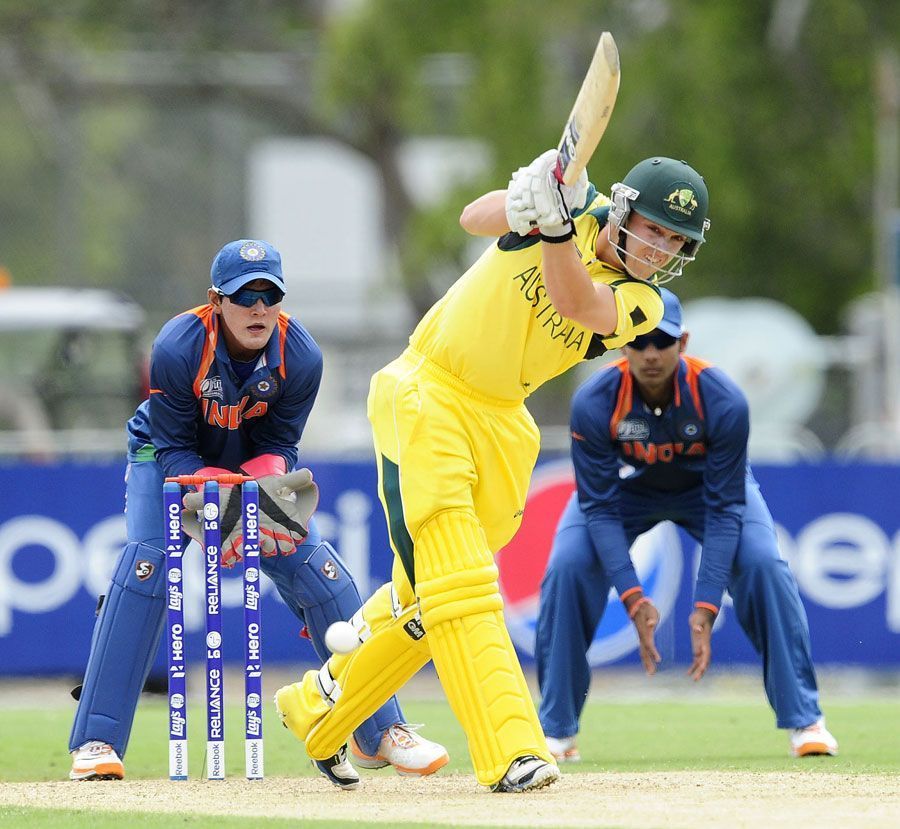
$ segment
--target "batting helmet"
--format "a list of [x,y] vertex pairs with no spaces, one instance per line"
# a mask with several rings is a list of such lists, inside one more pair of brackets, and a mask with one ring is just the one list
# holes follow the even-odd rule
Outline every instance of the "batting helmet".
[[684,264],[693,260],[699,247],[705,240],[705,231],[711,226],[707,217],[709,202],[708,191],[703,177],[686,162],[663,157],[653,157],[640,162],[631,169],[622,181],[612,186],[609,219],[611,233],[610,238],[620,255],[625,255],[616,240],[620,231],[624,231],[631,210],[689,239],[677,256],[673,266],[664,271],[668,278],[680,274]]

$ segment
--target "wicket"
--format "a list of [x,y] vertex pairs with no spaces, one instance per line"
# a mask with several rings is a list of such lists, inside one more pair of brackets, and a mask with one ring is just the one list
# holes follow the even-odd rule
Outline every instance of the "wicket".
[[262,691],[259,546],[259,489],[255,480],[240,474],[207,477],[192,475],[167,478],[164,487],[167,593],[169,736],[169,776],[171,780],[186,780],[188,775],[187,705],[183,575],[182,486],[191,485],[203,486],[203,531],[205,562],[207,759],[207,780],[225,779],[224,750],[224,714],[221,603],[220,588],[221,534],[219,519],[219,484],[240,485],[242,502],[245,689],[245,770],[247,779],[263,779]]

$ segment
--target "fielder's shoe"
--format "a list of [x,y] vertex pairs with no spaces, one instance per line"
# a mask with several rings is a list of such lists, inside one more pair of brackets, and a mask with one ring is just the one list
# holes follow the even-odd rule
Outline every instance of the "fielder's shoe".
[[377,769],[392,765],[397,773],[403,776],[426,776],[434,773],[449,762],[449,755],[444,747],[417,734],[415,730],[423,726],[398,723],[390,727],[384,734],[374,756],[365,754],[353,737],[350,742],[352,757],[357,766],[368,769]]
[[110,745],[94,739],[84,744],[72,753],[73,763],[69,776],[71,780],[81,781],[90,780],[120,780],[124,778],[124,765],[115,751]]
[[344,790],[356,790],[360,784],[360,776],[348,759],[346,743],[334,756],[324,760],[312,760],[313,765],[320,771],[322,775],[335,785]]
[[558,763],[571,762],[580,762],[582,758],[576,743],[576,735],[561,738],[547,737],[546,739],[549,751]]
[[502,779],[491,787],[491,792],[504,793],[516,793],[540,789],[553,783],[559,779],[560,775],[558,767],[534,755],[528,755],[515,759]]
[[799,757],[821,755],[829,755],[834,756],[838,754],[838,743],[826,728],[824,718],[821,718],[812,724],[804,728],[792,729],[790,739],[792,756]]

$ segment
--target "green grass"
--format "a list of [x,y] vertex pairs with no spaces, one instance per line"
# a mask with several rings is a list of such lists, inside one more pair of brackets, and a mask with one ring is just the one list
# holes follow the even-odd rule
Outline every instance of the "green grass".
[[[185,814],[176,816],[145,813],[115,813],[90,810],[73,810],[6,808],[0,806],[0,825],[33,829],[76,829],[81,826],[87,829],[121,829],[125,825],[139,829],[171,829],[172,825],[192,827],[214,827],[218,829],[247,829],[252,825],[247,817],[235,817]],[[379,829],[385,829],[385,823],[374,823],[278,818],[253,821],[264,824],[266,829],[354,829],[368,826]],[[427,823],[416,824],[402,823],[402,829],[433,829],[433,824]],[[468,825],[465,829],[480,829]]]
[[[652,701],[621,704],[591,701],[586,710],[579,742],[584,762],[565,767],[574,772],[641,772],[704,769],[753,772],[800,771],[812,774],[900,774],[900,702],[862,699],[858,702],[832,701],[827,704],[828,725],[841,743],[840,757],[797,760],[788,757],[786,733],[775,729],[772,713],[762,702],[729,701],[672,703]],[[70,765],[66,747],[72,712],[69,708],[38,710],[17,709],[0,711],[0,730],[7,745],[17,749],[0,754],[0,781],[52,781],[65,779]],[[127,760],[128,779],[162,779],[166,773],[166,709],[164,697],[144,699],[137,717]],[[94,829],[125,825],[158,829],[172,825],[173,817],[144,814],[111,814],[65,810],[0,807],[0,825],[40,827],[90,827]],[[406,702],[405,707],[409,720],[428,723],[424,734],[447,745],[452,758],[448,772],[472,772],[462,732],[444,702]],[[278,723],[273,711],[266,712],[266,776],[314,775],[301,745]],[[226,722],[228,775],[242,776],[241,707],[228,708]],[[192,750],[190,761],[192,778],[203,773],[203,711],[199,708],[190,710]],[[216,829],[246,825],[246,819],[215,817]],[[177,823],[187,825],[212,825],[210,818],[179,815]],[[288,821],[273,818],[260,821],[269,829],[288,825]],[[331,821],[303,823],[335,829],[346,824]],[[380,824],[359,822],[355,828]]]
[[[665,771],[699,769],[767,771],[811,770],[839,773],[900,773],[900,702],[863,700],[859,703],[828,702],[828,725],[841,744],[840,757],[800,764],[788,756],[786,732],[776,730],[770,710],[763,703],[735,702],[692,703],[640,702],[630,704],[588,703],[579,740],[584,762],[571,768],[580,771]],[[0,781],[48,781],[66,779],[70,762],[66,749],[72,713],[66,708],[35,711],[25,709],[0,711],[0,733],[17,751],[0,754]],[[127,758],[128,779],[162,778],[167,774],[166,707],[163,697],[145,698],[137,715]],[[409,720],[427,723],[424,734],[448,746],[452,760],[448,770],[471,772],[463,733],[444,702],[417,702],[404,704]],[[283,728],[272,710],[265,711],[265,765],[267,775],[314,775],[301,745]],[[242,707],[231,707],[226,710],[227,774],[239,776],[243,774]],[[189,712],[191,751],[189,759],[191,775],[199,777],[203,771],[204,712],[198,707]]]

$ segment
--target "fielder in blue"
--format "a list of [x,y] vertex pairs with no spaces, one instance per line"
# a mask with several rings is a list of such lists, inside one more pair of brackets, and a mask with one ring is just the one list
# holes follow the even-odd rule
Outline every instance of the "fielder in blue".
[[[152,347],[149,396],[128,423],[128,466],[126,476],[126,520],[128,541],[115,567],[110,586],[101,602],[70,740],[72,780],[123,779],[124,758],[140,693],[156,656],[164,623],[165,569],[162,489],[164,476],[239,472],[257,478],[260,487],[262,568],[306,630],[320,659],[329,657],[323,635],[333,621],[348,620],[362,605],[353,578],[335,549],[321,537],[311,516],[319,495],[310,475],[285,475],[297,465],[299,441],[319,390],[323,357],[315,341],[298,321],[280,310],[285,290],[280,254],[270,243],[258,240],[236,240],[225,245],[213,260],[206,304],[177,315],[162,328]],[[393,765],[401,775],[428,775],[448,762],[446,750],[408,727],[394,697],[355,732],[353,746],[355,763],[371,769]],[[231,487],[222,487],[222,563],[228,568],[241,559],[240,521],[228,522],[230,511]],[[200,524],[186,511],[185,530],[196,535]]]
[[684,354],[689,335],[683,330],[681,305],[672,293],[661,288],[666,312],[658,327],[623,348],[625,357],[599,371],[577,390],[571,406],[571,445],[577,488],[560,518],[542,585],[535,649],[542,697],[539,714],[552,753],[560,761],[580,760],[576,736],[591,677],[586,656],[613,585],[636,629],[642,663],[648,674],[653,674],[661,658],[653,640],[660,614],[644,592],[628,552],[635,538],[666,519],[682,527],[703,546],[689,621],[693,658],[688,674],[699,681],[710,664],[712,628],[726,590],[731,595],[739,624],[762,657],[765,690],[779,728],[790,729],[793,755],[837,754],[837,742],[826,729],[820,709],[806,616],[793,575],[779,554],[773,522],[747,461],[749,414],[744,394],[725,373],[704,361]]

